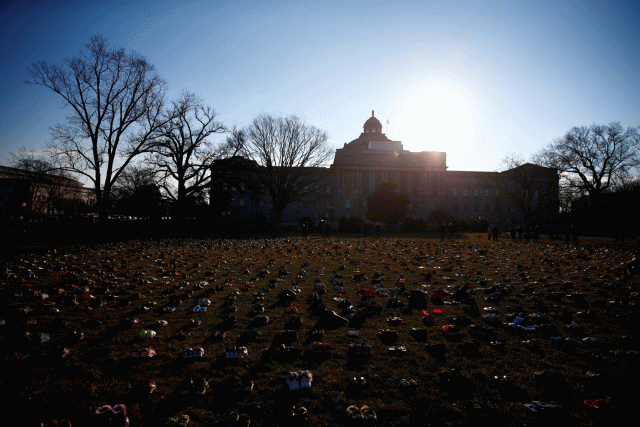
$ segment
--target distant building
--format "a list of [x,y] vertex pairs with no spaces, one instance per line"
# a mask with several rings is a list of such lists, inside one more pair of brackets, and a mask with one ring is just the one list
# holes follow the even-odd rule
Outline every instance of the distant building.
[[[520,225],[531,225],[550,221],[558,215],[559,203],[558,185],[559,179],[556,170],[529,164],[501,172],[449,171],[446,164],[446,153],[433,151],[413,152],[404,149],[401,141],[390,140],[382,131],[382,125],[373,113],[367,120],[359,137],[336,150],[333,164],[328,168],[318,168],[317,173],[323,175],[323,181],[304,199],[289,206],[281,219],[284,225],[295,225],[304,217],[309,217],[317,221],[324,218],[336,222],[341,218],[356,216],[365,219],[367,197],[383,182],[396,182],[398,191],[411,199],[407,217],[427,219],[432,211],[437,209],[449,212],[459,219],[484,219],[503,228]],[[254,192],[253,199],[237,190],[233,203],[233,217],[245,216],[249,211],[269,218],[269,198],[263,191]]]
[[95,192],[91,189],[85,188],[83,183],[66,177],[30,171],[0,165],[0,215],[13,217],[27,213],[36,214],[59,214],[64,213],[79,205],[95,205]]

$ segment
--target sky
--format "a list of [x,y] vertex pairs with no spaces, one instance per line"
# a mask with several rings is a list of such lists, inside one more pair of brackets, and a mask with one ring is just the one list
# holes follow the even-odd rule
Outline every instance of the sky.
[[260,114],[279,116],[297,115],[309,124],[327,132],[331,146],[338,149],[359,136],[373,109],[389,139],[401,141],[407,151],[446,151],[449,170],[498,171],[505,156],[516,155],[526,160],[574,127],[619,122],[624,128],[640,126],[640,1],[543,0],[529,1],[393,1],[361,0],[224,1],[114,0],[106,1],[6,0],[0,3],[0,165],[11,165],[11,152],[42,149],[51,137],[49,127],[64,122],[70,113],[60,97],[44,87],[26,84],[29,66],[37,60],[57,64],[76,56],[93,35],[103,35],[112,46],[143,55],[167,83],[167,101],[176,100],[184,89],[193,92],[216,111],[224,125],[244,127]]

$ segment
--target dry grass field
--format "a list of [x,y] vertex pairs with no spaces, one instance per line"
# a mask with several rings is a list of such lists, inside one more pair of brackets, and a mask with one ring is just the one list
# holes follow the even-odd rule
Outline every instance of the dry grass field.
[[[273,426],[298,425],[327,426],[562,425],[632,425],[638,411],[638,279],[623,279],[624,267],[636,250],[607,239],[581,239],[579,248],[544,238],[538,242],[488,241],[485,235],[471,234],[445,240],[425,238],[358,237],[247,239],[186,238],[39,248],[15,252],[0,273],[1,387],[7,408],[19,408],[20,426],[48,425],[66,418],[73,426],[124,425],[93,414],[102,405],[125,404],[131,427],[164,426],[172,416],[189,415],[189,426],[232,425]],[[312,386],[291,391],[287,384],[289,372],[311,371]],[[209,384],[205,394],[182,393],[183,381],[189,374],[201,388],[203,378]],[[346,413],[349,406],[368,406],[370,418],[356,419]],[[372,348],[369,356],[350,353],[349,344],[364,341]],[[226,349],[233,345],[247,348],[246,358],[226,358]],[[314,340],[331,344],[331,352],[317,354],[309,349]],[[203,357],[183,357],[185,348],[203,347]],[[155,357],[132,357],[133,350],[152,347]],[[202,297],[211,301],[204,312],[193,312]],[[444,335],[443,326],[456,324],[458,335]],[[155,330],[155,338],[141,339],[140,330]],[[152,392],[142,384],[148,379],[158,387]],[[490,321],[486,314],[497,314],[498,321]],[[138,319],[132,327],[125,318]],[[323,328],[324,336],[311,334]]]

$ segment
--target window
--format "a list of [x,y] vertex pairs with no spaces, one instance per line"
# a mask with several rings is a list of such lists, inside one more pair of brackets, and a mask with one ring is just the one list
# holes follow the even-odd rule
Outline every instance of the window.
[[367,199],[363,200],[363,208],[365,208],[366,210],[367,206],[367,200],[365,200]]
[[464,188],[463,193],[463,194],[466,198],[468,196],[468,192],[467,188]]
[[350,200],[346,200],[345,203],[345,207],[346,209],[350,209]]
[[476,212],[474,213],[479,213],[480,207],[479,209],[479,205],[476,204],[475,207],[474,211]]
[[490,205],[488,204],[486,204],[485,208],[485,212],[488,213],[490,212]]

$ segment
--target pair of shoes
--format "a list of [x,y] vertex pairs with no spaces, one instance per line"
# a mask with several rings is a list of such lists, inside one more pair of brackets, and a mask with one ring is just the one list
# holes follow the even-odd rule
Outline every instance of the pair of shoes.
[[169,418],[166,424],[164,424],[168,427],[186,427],[188,424],[190,419],[188,415],[180,415],[178,416]]
[[359,407],[355,405],[352,405],[347,408],[347,415],[349,419],[354,421],[358,421],[364,420],[370,422],[375,422],[377,419],[377,414],[366,405]]
[[183,352],[183,357],[186,358],[198,357],[203,357],[204,355],[204,349],[200,346],[197,346],[193,347],[187,347]]
[[442,333],[448,336],[453,336],[461,334],[460,333],[460,329],[458,326],[451,324],[442,327]]
[[231,346],[227,348],[226,353],[226,357],[227,359],[232,358],[241,359],[247,356],[248,354],[246,347]]
[[390,326],[396,326],[402,323],[402,318],[398,317],[390,317],[386,319]]
[[119,404],[114,406],[106,405],[99,408],[94,411],[94,415],[98,421],[98,424],[108,425],[114,427],[129,427],[129,419],[127,416],[127,410],[125,404]]
[[152,330],[141,330],[139,333],[139,338],[146,339],[152,338],[156,336],[156,332]]
[[208,307],[204,306],[197,305],[192,308],[193,312],[206,312]]
[[292,416],[304,416],[306,415],[308,411],[307,410],[304,406],[294,406],[291,413],[292,413]]
[[415,380],[411,379],[408,380],[403,378],[400,382],[401,388],[406,391],[415,391],[417,388],[417,383]]
[[296,372],[290,372],[286,380],[289,390],[298,390],[302,388],[310,388],[313,378],[311,371],[298,371]]
[[359,391],[365,388],[368,384],[368,383],[364,377],[356,378],[357,377],[352,377],[349,382],[347,386],[349,388],[353,391]]
[[136,358],[143,358],[150,357],[148,358],[155,356],[156,354],[155,350],[151,348],[143,348],[139,349],[134,349],[131,354],[131,357]]
[[402,346],[389,346],[388,349],[389,353],[401,355],[406,353],[406,347]]
[[297,307],[291,305],[287,307],[285,311],[287,312],[285,313],[296,313],[298,311]]
[[357,356],[362,357],[367,357],[372,354],[372,350],[370,346],[364,342],[359,343],[350,343],[348,349],[348,354]]
[[309,345],[309,349],[314,353],[319,354],[328,354],[332,353],[332,348],[331,344],[327,343],[317,342],[313,342],[313,343]]

